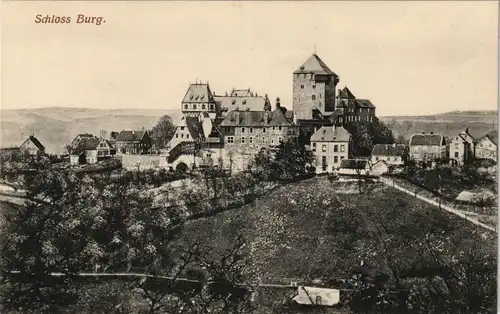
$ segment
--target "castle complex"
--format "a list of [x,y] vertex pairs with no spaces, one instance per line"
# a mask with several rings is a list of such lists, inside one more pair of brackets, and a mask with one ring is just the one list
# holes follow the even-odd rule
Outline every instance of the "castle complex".
[[189,166],[196,166],[201,164],[228,163],[243,170],[262,148],[271,149],[278,146],[286,137],[295,136],[305,129],[314,130],[307,137],[323,126],[339,128],[346,122],[371,122],[375,117],[375,107],[369,100],[356,98],[347,87],[338,90],[339,76],[332,71],[317,55],[313,53],[300,68],[293,72],[293,110],[287,110],[277,97],[274,109],[267,95],[260,96],[249,89],[233,89],[229,94],[217,95],[211,90],[208,83],[197,82],[190,85],[181,103],[182,118],[168,146],[168,162],[173,167],[182,162]]

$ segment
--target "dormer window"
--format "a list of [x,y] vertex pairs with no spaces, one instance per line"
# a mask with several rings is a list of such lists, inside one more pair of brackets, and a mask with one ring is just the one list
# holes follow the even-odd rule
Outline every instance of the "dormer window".
[[233,105],[236,104],[236,100],[233,99],[232,102]]
[[244,100],[243,99],[242,104],[246,104],[246,100]]
[[194,97],[194,95],[191,95],[190,98],[192,101]]
[[204,99],[204,95],[201,95],[200,99],[203,100]]
[[195,100],[198,100],[199,99],[199,95],[198,94],[195,98]]
[[316,95],[312,95],[312,100],[316,100]]

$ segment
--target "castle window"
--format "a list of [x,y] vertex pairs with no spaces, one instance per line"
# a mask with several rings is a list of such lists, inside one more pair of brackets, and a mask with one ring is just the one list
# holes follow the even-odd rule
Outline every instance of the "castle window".
[[264,137],[262,137],[262,143],[265,143],[266,138]]
[[242,136],[241,139],[241,143],[244,144],[245,142],[245,137]]
[[249,143],[252,144],[253,142],[253,137],[249,137]]
[[334,152],[338,152],[338,145],[334,145]]
[[262,130],[263,134],[264,133],[266,132],[266,128],[264,127]]
[[345,151],[345,145],[340,145],[340,151],[343,152]]
[[316,100],[316,95],[312,95],[312,100]]
[[176,138],[180,137],[179,136],[179,134],[176,134]]
[[184,138],[184,134],[181,134],[181,138]]
[[316,87],[316,85],[312,85],[312,88],[315,89]]
[[189,139],[189,134],[186,134],[186,139]]
[[227,143],[234,143],[234,137],[232,136],[228,136],[227,139]]
[[275,130],[275,126],[273,126],[272,129]]
[[184,106],[184,109],[188,109],[188,105],[186,103]]
[[279,137],[278,140],[279,143],[282,143],[282,137]]
[[253,132],[253,128],[249,128],[249,132],[252,133]]
[[184,130],[184,126],[181,126],[180,129],[183,130]]
[[241,128],[241,133],[244,133],[245,132],[245,128]]
[[322,152],[326,152],[326,145],[322,145]]
[[280,127],[279,125],[278,130],[280,130],[281,132],[282,128],[281,125]]
[[212,110],[214,110],[214,105],[212,103],[210,106],[211,111]]
[[334,163],[338,163],[338,156],[334,156]]
[[205,110],[206,109],[206,105],[204,104],[202,104],[202,109]]
[[197,110],[195,109],[197,109],[197,105],[195,104],[193,104],[193,109]]
[[301,89],[304,89],[304,85],[301,85]]

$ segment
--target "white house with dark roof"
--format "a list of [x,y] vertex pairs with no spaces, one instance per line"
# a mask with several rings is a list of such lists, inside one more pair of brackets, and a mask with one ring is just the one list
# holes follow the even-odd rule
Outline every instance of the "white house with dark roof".
[[432,132],[428,133],[422,132],[422,133],[411,135],[409,143],[409,156],[411,160],[422,162],[434,161],[438,159],[446,159],[448,154],[447,153],[447,146],[445,138],[440,134],[435,134]]
[[315,166],[317,174],[323,173],[332,172],[339,168],[342,160],[349,158],[349,147],[351,135],[346,129],[340,126],[338,127],[334,126],[323,126],[312,135],[310,140],[311,142],[311,148],[314,159]]
[[389,165],[403,165],[405,160],[405,156],[407,152],[407,147],[403,144],[375,144],[372,150],[372,165],[381,160],[385,161]]
[[19,148],[21,153],[27,156],[34,156],[42,154],[45,154],[45,148],[37,138],[33,135],[31,135],[21,144],[20,148]]
[[486,159],[490,159],[496,162],[498,154],[498,130],[493,130],[484,135],[478,140],[476,145],[475,152],[476,158]]

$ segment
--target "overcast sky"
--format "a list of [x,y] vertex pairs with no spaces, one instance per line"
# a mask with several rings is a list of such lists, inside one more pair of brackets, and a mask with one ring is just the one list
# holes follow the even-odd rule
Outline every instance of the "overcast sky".
[[[190,82],[197,80],[208,81],[218,95],[234,88],[251,88],[260,94],[267,93],[272,100],[279,96],[286,107],[292,108],[292,74],[314,51],[315,43],[317,53],[340,78],[340,87],[347,85],[356,97],[370,99],[377,107],[377,115],[408,115],[429,114],[456,110],[497,109],[497,91],[498,3],[494,1],[484,2],[410,2],[406,1],[374,2],[204,2],[113,2],[89,3],[52,1],[48,2],[2,2],[2,107],[7,109],[55,106],[102,108],[132,108],[179,109],[181,100]],[[72,24],[34,24],[36,14],[72,16]],[[107,22],[99,26],[75,24],[77,14],[103,16]]]

